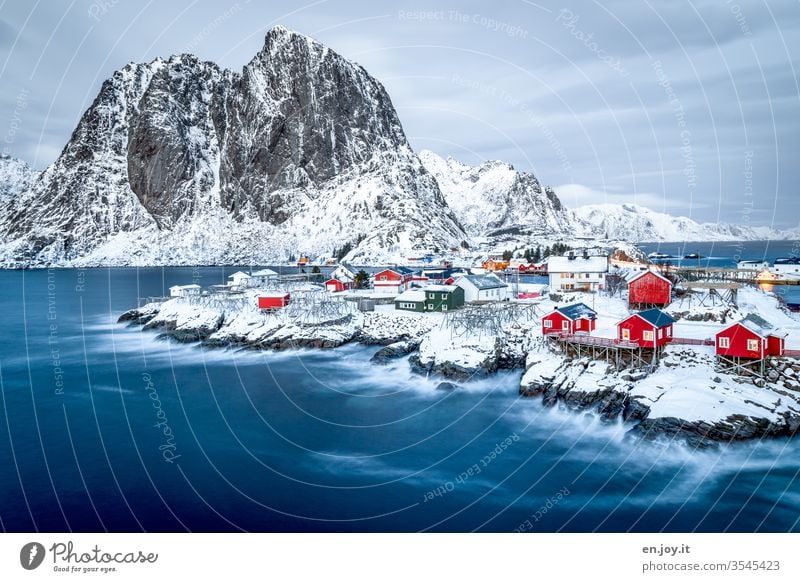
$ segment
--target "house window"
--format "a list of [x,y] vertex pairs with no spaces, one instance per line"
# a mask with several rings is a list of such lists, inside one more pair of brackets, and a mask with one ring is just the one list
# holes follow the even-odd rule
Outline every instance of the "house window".
[[664,330],[660,329],[658,331],[658,338],[661,339],[662,339],[663,335],[663,331]]
[[646,341],[654,341],[654,332],[651,330],[647,331],[643,331],[643,340]]
[[562,330],[569,330],[569,322],[567,321],[563,321],[562,324]]
[[720,337],[718,343],[720,348],[729,348],[730,346],[730,338],[728,337]]
[[435,299],[435,294],[433,293],[429,293],[429,299]]
[[551,328],[553,327],[553,323],[552,320],[545,320],[544,323],[544,327],[547,328]]
[[747,350],[750,351],[758,351],[758,340],[756,339],[748,339],[747,342]]
[[447,311],[448,308],[446,304],[442,304],[441,306],[441,310],[443,311]]
[[667,327],[666,330],[666,335],[667,337],[671,337],[672,328],[671,327]]
[[379,278],[380,281],[385,281],[387,280],[387,276],[385,275],[381,275]]
[[428,304],[428,309],[431,310],[435,309],[434,308],[434,305],[431,303]]

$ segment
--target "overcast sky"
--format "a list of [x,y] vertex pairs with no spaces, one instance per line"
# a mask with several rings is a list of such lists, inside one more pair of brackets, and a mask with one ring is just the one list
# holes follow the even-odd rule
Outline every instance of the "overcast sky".
[[800,4],[796,1],[692,0],[623,0],[544,2],[513,0],[474,2],[455,1],[369,2],[322,0],[313,3],[265,2],[86,0],[0,0],[0,148],[42,169],[55,159],[105,78],[127,63],[188,51],[237,71],[261,48],[266,30],[279,23],[315,38],[363,66],[386,86],[413,146],[474,163],[497,158],[536,174],[543,183],[553,185],[567,206],[604,202],[631,202],[700,220],[792,227],[800,223],[800,62]]

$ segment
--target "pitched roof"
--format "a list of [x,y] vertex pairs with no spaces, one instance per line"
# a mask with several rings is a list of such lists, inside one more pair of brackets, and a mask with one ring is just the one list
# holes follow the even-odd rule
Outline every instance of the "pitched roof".
[[788,334],[784,331],[775,328],[770,322],[755,314],[751,313],[738,323],[757,334],[765,338],[769,336],[784,337]]
[[254,277],[258,276],[261,277],[266,277],[277,276],[278,274],[277,272],[271,269],[266,268],[253,272],[251,275]]
[[646,270],[637,272],[631,276],[628,276],[626,279],[629,284],[642,277],[649,273],[667,282],[672,285],[671,281],[662,275],[654,271],[650,270]]
[[580,257],[571,258],[560,256],[552,256],[547,259],[547,264],[548,272],[552,273],[567,272],[601,272],[603,273],[608,271],[608,258],[604,256],[590,256],[586,258]]
[[465,280],[468,281],[478,289],[483,290],[508,287],[508,285],[500,280],[497,276],[489,274],[483,275],[467,275],[458,279],[458,282]]
[[577,303],[570,305],[556,308],[556,311],[558,311],[571,320],[576,320],[582,318],[595,319],[597,314],[596,312],[583,303]]
[[675,319],[674,319],[659,309],[653,308],[633,314],[633,315],[637,315],[652,325],[658,328],[675,323]]
[[429,285],[424,287],[424,291],[445,292],[453,292],[460,287],[453,285],[447,285],[435,284],[433,285]]
[[416,290],[408,290],[395,297],[395,302],[401,301],[420,302],[424,302],[426,297],[424,291],[415,289]]
[[189,284],[185,285],[176,285],[172,286],[169,288],[170,290],[175,289],[200,289],[201,287],[200,285],[196,284]]

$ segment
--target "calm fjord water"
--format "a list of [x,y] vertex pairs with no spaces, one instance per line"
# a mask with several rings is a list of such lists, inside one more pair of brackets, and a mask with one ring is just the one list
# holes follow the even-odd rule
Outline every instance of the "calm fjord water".
[[405,359],[383,368],[367,362],[375,349],[352,345],[337,350],[270,353],[208,349],[159,340],[156,334],[114,323],[121,312],[135,305],[138,296],[159,295],[170,285],[198,278],[203,285],[224,281],[223,268],[172,268],[27,271],[0,271],[0,307],[4,324],[0,340],[0,527],[6,531],[475,531],[797,531],[800,514],[800,444],[785,440],[753,443],[717,451],[693,452],[680,445],[654,445],[627,438],[622,424],[602,424],[594,416],[544,408],[538,401],[517,397],[519,372],[503,373],[449,393],[435,390],[436,380],[411,375]]

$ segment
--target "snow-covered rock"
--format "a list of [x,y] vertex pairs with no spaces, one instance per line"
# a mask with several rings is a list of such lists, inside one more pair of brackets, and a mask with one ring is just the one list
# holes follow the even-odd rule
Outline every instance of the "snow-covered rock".
[[4,154],[0,154],[0,204],[10,201],[13,197],[27,189],[35,179],[38,173],[25,162]]
[[779,231],[766,227],[756,227],[725,223],[699,223],[687,217],[678,217],[656,211],[634,204],[598,204],[579,207],[572,210],[576,221],[582,224],[585,234],[611,240],[617,239],[630,242],[663,241],[719,241],[742,240],[775,240],[792,238],[793,231]]
[[445,159],[430,151],[422,150],[419,156],[426,169],[435,177],[449,205],[469,235],[473,237],[500,237],[504,235],[525,235],[556,236],[569,234],[572,217],[563,207],[555,193],[548,187],[543,187],[533,174],[517,171],[512,165],[499,161],[488,161],[476,167],[469,166],[450,157]]
[[354,245],[351,260],[393,261],[419,250],[447,250],[468,238],[450,211],[434,179],[427,173],[408,143],[390,99],[382,85],[359,66],[309,38],[277,26],[267,33],[264,48],[238,73],[186,54],[127,66],[112,75],[83,116],[59,158],[29,188],[0,207],[0,265],[145,265],[273,262],[300,253],[329,256],[347,243]]

